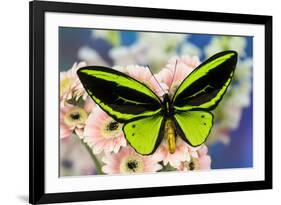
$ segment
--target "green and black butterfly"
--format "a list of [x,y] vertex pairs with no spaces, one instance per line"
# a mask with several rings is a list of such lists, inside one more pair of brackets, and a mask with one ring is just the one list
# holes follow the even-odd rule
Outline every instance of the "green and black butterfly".
[[153,153],[159,145],[163,138],[167,137],[168,147],[171,154],[175,151],[176,136],[180,136],[183,140],[193,147],[198,146],[205,142],[213,125],[213,115],[210,111],[214,109],[219,103],[231,82],[237,62],[237,53],[234,51],[224,51],[214,55],[194,69],[192,73],[187,76],[180,85],[172,97],[165,93],[162,101],[149,87],[125,74],[110,68],[98,66],[92,66],[80,68],[77,72],[80,80],[90,97],[109,115],[116,121],[124,124],[123,131],[128,142],[137,152],[143,155],[148,155]]

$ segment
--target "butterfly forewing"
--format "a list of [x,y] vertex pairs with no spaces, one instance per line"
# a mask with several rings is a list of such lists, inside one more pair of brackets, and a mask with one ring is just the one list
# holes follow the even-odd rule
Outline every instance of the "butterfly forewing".
[[80,80],[90,97],[106,112],[112,117],[120,122],[125,122],[129,121],[133,119],[149,116],[159,113],[161,109],[161,101],[148,87],[132,78],[118,71],[109,68],[97,66],[91,66],[87,67],[81,68],[77,71]]
[[196,68],[182,83],[177,90],[173,98],[173,105],[176,110],[184,111],[194,109],[200,109],[210,110],[214,109],[222,98],[228,87],[232,79],[237,60],[237,53],[234,51],[224,51],[213,56],[203,63]]

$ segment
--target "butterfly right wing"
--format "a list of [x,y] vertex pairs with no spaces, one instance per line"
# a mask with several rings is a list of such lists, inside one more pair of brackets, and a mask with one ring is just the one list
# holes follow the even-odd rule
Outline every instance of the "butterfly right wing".
[[110,68],[98,66],[91,66],[80,68],[77,72],[80,80],[88,94],[105,112],[117,121],[125,123],[134,119],[139,119],[145,117],[154,115],[160,113],[161,109],[161,101],[147,86],[125,74]]
[[209,134],[213,124],[213,116],[210,111],[214,109],[218,105],[230,84],[233,77],[237,61],[237,53],[234,51],[225,51],[216,54],[201,64],[188,76],[186,78],[178,88],[173,98],[172,102],[175,113],[174,116],[176,124],[183,140],[193,146],[198,146],[203,143],[204,143]]
[[179,112],[174,115],[175,121],[175,123],[177,127],[177,131],[180,137],[190,145],[194,147],[198,146],[205,142],[210,132],[213,125],[213,115],[211,112],[200,110],[192,111],[185,111]]

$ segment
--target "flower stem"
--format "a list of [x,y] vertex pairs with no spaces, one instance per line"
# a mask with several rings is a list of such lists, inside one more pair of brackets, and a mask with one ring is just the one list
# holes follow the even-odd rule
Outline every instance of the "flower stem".
[[163,165],[163,168],[160,170],[165,172],[170,171],[176,171],[177,169],[172,166],[168,163],[167,165]]
[[96,170],[97,174],[102,175],[100,174],[104,174],[102,171],[101,165],[99,161],[95,155],[93,153],[91,149],[86,143],[82,142],[85,146],[89,153],[95,165]]
[[97,174],[101,175],[105,173],[102,172],[101,164],[97,158],[93,153],[91,148],[81,139],[77,136],[79,139],[79,140],[83,145],[86,149],[90,155],[93,162],[94,163]]

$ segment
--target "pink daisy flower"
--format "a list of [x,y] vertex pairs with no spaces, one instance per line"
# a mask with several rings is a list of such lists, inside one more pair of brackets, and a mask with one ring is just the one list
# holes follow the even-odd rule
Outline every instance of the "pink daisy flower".
[[60,72],[60,103],[62,107],[64,106],[67,101],[73,99],[77,100],[81,97],[85,100],[87,96],[88,96],[79,79],[76,72],[79,68],[86,66],[86,64],[85,62],[81,62],[79,63],[74,63],[72,67],[72,68],[67,71],[63,72]]
[[88,115],[87,111],[83,108],[66,103],[65,106],[60,108],[60,139],[64,139],[65,138],[70,137],[73,132],[79,136],[80,137],[82,137],[83,131]]
[[113,119],[97,106],[93,109],[93,110],[89,116],[88,120],[87,120],[84,132],[84,142],[88,144],[92,149],[94,154],[98,154],[102,152],[103,151],[107,153],[112,151],[116,153],[117,153],[122,146],[126,146],[126,140],[123,133],[122,128],[124,126]]
[[166,140],[164,139],[160,146],[158,147],[156,151],[152,156],[158,161],[163,161],[163,163],[165,166],[169,163],[171,166],[176,167],[180,166],[181,162],[188,161],[190,160],[189,150],[189,146],[181,139],[178,137],[177,136],[176,145],[176,149],[174,153],[172,155],[169,151],[168,145]]
[[84,104],[84,109],[85,109],[87,113],[91,113],[96,104],[95,103],[92,99],[88,96],[85,101]]
[[126,148],[122,148],[120,152],[116,154],[106,154],[102,159],[102,160],[105,164],[102,168],[103,172],[109,174],[116,174],[121,173],[125,174],[138,173],[151,172],[155,172],[161,169],[162,167],[153,157],[149,156],[142,156],[136,153],[133,149],[129,147],[124,147]]
[[156,80],[152,75],[148,67],[146,67],[135,65],[130,65],[128,66],[117,66],[113,68],[115,69],[126,74],[139,81],[143,83],[147,86],[153,91],[155,92],[155,94],[161,98],[168,89],[168,86],[164,83],[158,82],[160,83],[160,87]]
[[209,155],[206,153],[208,153],[208,149],[206,145],[204,144],[197,148],[189,147],[190,157],[191,155],[190,160],[183,162],[181,162],[179,166],[176,168],[180,171],[197,170],[209,170],[211,167],[211,159]]
[[172,97],[178,87],[181,83],[200,63],[200,62],[197,56],[191,57],[187,55],[186,56],[178,57],[174,57],[169,60],[167,65],[161,70],[157,76],[158,80],[162,83],[166,84],[168,86],[169,94]]

